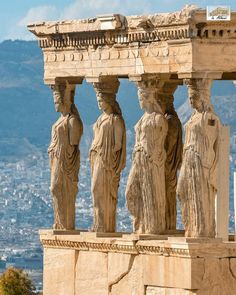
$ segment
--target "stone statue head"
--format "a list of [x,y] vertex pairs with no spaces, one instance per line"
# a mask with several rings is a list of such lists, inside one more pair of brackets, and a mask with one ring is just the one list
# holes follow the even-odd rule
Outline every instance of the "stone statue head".
[[186,79],[185,82],[188,88],[189,100],[192,107],[199,112],[214,111],[212,104],[211,105],[210,95],[212,80],[208,79]]
[[162,104],[162,100],[158,92],[157,83],[159,82],[151,80],[149,81],[144,81],[138,82],[138,94],[139,102],[141,109],[143,109],[148,112],[154,112],[163,113]]
[[111,113],[112,112],[111,99],[110,99],[108,94],[100,93],[98,93],[97,96],[97,100],[99,109],[103,111],[108,111],[109,109]]
[[115,114],[121,115],[122,113],[122,112],[118,103],[116,100],[116,96],[109,93],[100,92],[96,94],[98,95],[97,96],[98,106],[100,110],[104,111],[111,110],[108,112]]
[[55,109],[58,112],[60,112],[64,114],[68,114],[74,112],[71,110],[75,107],[74,105],[74,101],[75,85],[73,85],[66,83],[58,83],[52,86]]
[[121,115],[122,113],[119,105],[117,101],[116,100],[116,95],[120,83],[119,83],[118,79],[111,77],[111,78],[104,82],[94,83],[93,84],[94,87],[96,92],[99,110],[100,109],[103,111],[109,111],[109,113],[111,113]]

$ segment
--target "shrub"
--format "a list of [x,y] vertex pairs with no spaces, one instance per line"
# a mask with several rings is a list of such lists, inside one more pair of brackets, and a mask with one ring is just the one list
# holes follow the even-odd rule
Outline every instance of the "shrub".
[[23,270],[14,268],[9,268],[4,272],[0,278],[0,294],[3,295],[30,295],[35,294],[35,288],[32,282],[28,276]]

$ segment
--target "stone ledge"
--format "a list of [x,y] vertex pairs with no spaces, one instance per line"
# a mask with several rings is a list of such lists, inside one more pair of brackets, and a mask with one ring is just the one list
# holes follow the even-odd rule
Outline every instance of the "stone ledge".
[[65,232],[48,230],[40,231],[40,239],[44,248],[55,248],[81,250],[85,251],[112,252],[116,252],[130,254],[142,254],[184,257],[192,257],[190,258],[199,257],[236,257],[236,242],[224,242],[220,239],[196,239],[192,238],[190,239],[182,237],[169,237],[168,240],[166,235],[142,235],[115,233],[97,233],[81,231],[71,232],[72,231]]

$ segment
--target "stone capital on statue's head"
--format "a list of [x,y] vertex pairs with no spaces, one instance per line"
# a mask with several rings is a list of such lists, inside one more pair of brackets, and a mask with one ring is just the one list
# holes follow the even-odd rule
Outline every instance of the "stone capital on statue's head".
[[164,82],[162,80],[155,78],[149,78],[151,79],[146,78],[141,81],[139,81],[136,83],[139,90],[140,89],[141,91],[154,92],[155,92],[162,87]]
[[117,92],[119,87],[120,83],[118,79],[107,79],[107,81],[99,82],[97,82],[93,83],[94,88],[97,95],[101,94],[116,95]]

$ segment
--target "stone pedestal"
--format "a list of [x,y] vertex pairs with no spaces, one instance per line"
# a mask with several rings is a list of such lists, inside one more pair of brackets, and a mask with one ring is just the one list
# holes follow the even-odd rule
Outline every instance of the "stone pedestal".
[[149,236],[128,234],[100,235],[96,233],[76,232],[63,233],[43,230],[39,233],[44,249],[44,295],[173,295],[190,295],[194,294],[201,295],[236,294],[236,242],[224,242],[220,239],[191,239],[177,236],[173,237]]

